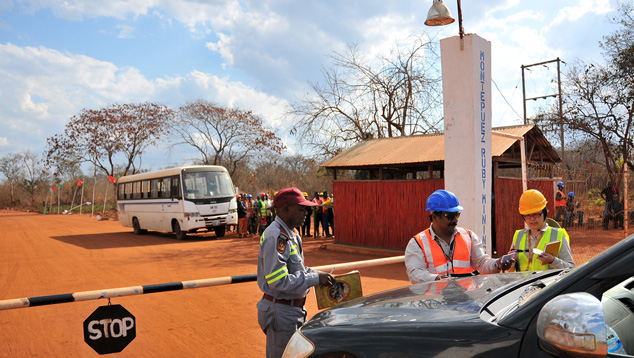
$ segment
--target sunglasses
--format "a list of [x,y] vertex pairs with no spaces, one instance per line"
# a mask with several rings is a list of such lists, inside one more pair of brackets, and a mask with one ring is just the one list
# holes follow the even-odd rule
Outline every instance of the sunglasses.
[[438,212],[438,215],[446,217],[447,219],[451,221],[460,217],[461,213],[462,212]]

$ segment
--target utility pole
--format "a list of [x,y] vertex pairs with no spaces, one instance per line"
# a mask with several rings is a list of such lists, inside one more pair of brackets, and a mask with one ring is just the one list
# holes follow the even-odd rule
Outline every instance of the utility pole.
[[[566,169],[565,160],[564,133],[564,123],[562,109],[562,94],[561,87],[560,64],[562,62],[559,57],[554,60],[547,61],[526,65],[521,65],[522,73],[523,104],[524,116],[524,124],[527,125],[527,114],[526,101],[530,100],[545,99],[551,97],[558,97],[559,101],[559,106],[558,110],[560,129],[561,153],[562,169]],[[541,65],[545,65],[553,62],[557,62],[558,94],[552,94],[530,98],[526,98],[524,70],[530,67]]]

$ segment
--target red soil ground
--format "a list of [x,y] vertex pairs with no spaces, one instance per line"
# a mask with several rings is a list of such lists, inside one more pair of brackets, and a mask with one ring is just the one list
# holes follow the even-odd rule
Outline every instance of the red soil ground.
[[[0,210],[0,300],[229,276],[252,274],[256,272],[258,242],[256,238],[238,238],[233,232],[218,240],[213,234],[197,235],[183,241],[175,240],[172,234],[152,232],[138,237],[114,220],[98,221],[90,215],[47,215]],[[122,352],[114,355],[121,357],[263,357],[265,338],[257,323],[256,304],[262,295],[254,282],[115,298],[111,304],[121,304],[136,317],[137,336]],[[108,304],[106,299],[32,307],[0,311],[0,357],[93,357],[99,355],[83,341],[83,322],[97,307]],[[571,228],[569,232],[576,263],[580,264],[626,236],[623,230],[588,230]],[[332,239],[306,238],[304,243],[306,261],[309,267],[380,258],[380,254],[349,253],[323,248],[323,244],[332,244]],[[364,293],[368,294],[409,284],[403,263],[360,269]],[[314,295],[311,291],[306,306],[309,317],[318,312]]]

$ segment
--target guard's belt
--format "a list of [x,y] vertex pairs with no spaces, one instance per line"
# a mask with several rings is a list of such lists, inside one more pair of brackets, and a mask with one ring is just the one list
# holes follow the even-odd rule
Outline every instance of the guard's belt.
[[296,307],[300,307],[300,308],[304,306],[306,299],[306,297],[299,299],[287,300],[289,299],[277,299],[270,295],[264,293],[263,298],[272,302],[275,303],[294,306]]

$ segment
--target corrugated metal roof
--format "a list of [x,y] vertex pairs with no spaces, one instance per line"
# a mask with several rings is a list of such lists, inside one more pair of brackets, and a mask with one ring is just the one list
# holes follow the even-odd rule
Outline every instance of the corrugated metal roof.
[[[434,135],[421,135],[375,139],[364,141],[355,145],[323,163],[319,166],[327,168],[346,168],[379,166],[410,165],[423,163],[444,161],[444,133]],[[511,136],[519,137],[524,136],[534,128],[541,132],[533,125],[523,125],[519,126],[493,128],[492,139],[492,153],[493,157],[501,156],[518,141]],[[552,148],[549,143],[545,141],[548,147]],[[503,133],[500,136],[494,133]]]

